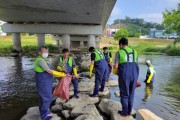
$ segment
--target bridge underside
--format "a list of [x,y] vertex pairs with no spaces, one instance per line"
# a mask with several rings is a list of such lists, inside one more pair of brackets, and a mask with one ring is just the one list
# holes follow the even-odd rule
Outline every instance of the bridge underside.
[[[108,19],[116,1],[117,0],[0,0],[0,19],[8,23],[3,26],[3,32],[15,33],[12,35],[19,36],[18,34],[22,32],[25,33],[33,33],[42,34],[49,34],[65,36],[63,41],[68,44],[70,44],[69,42],[70,36],[75,35],[80,35],[87,36],[88,40],[89,46],[94,46],[96,37],[102,34],[102,31],[105,26]],[[19,41],[20,37],[13,37],[15,41]],[[38,40],[43,40],[44,37],[42,37]],[[70,47],[70,45],[66,45],[65,47]],[[38,43],[44,43],[43,41]]]

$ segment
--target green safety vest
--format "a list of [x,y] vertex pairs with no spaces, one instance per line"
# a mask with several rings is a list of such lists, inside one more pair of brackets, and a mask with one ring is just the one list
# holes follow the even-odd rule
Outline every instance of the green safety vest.
[[132,49],[128,47],[126,47],[124,48],[119,50],[120,59],[119,60],[119,64],[122,64],[128,62],[137,62],[137,52]]
[[148,67],[147,73],[150,74],[150,68],[153,68],[153,74],[155,71],[155,69],[153,65],[149,66],[151,67]]
[[97,50],[94,51],[95,55],[95,62],[99,61],[100,60],[104,59],[104,55],[101,51]]
[[38,65],[39,60],[45,60],[43,57],[39,56],[35,59],[34,64],[34,71],[37,72],[41,73],[45,71]]
[[[72,57],[69,57],[68,59],[68,63],[71,68],[73,64],[73,62]],[[63,57],[61,55],[59,59],[59,64],[61,65],[63,61]]]

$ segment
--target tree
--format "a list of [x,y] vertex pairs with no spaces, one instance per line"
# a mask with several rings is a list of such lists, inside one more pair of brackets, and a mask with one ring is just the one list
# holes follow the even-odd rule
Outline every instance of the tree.
[[162,23],[162,25],[163,25],[165,29],[165,33],[171,34],[169,33],[176,32],[178,36],[179,34],[180,36],[180,4],[178,4],[178,6],[177,10],[174,9],[169,11],[169,10],[166,9],[163,13],[163,17],[164,19]]
[[128,37],[129,35],[128,31],[125,29],[120,29],[115,33],[114,38],[116,40],[118,40],[122,37]]

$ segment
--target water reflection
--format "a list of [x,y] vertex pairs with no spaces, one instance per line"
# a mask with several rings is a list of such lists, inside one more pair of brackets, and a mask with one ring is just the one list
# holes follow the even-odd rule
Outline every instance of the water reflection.
[[0,59],[0,63],[3,63],[0,69],[1,72],[2,70],[1,76],[2,76],[0,80],[0,119],[5,120],[19,120],[20,117],[25,113],[27,108],[31,106],[36,105],[38,100],[37,99],[35,84],[33,66],[31,59],[22,57],[24,58],[18,57],[19,58],[5,57],[1,57]]
[[146,84],[145,91],[144,89],[145,93],[144,98],[142,99],[144,102],[148,102],[150,99],[152,94],[153,88],[153,84]]

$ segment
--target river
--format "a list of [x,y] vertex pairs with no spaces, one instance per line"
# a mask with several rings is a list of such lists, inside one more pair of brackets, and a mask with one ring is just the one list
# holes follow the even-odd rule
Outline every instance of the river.
[[[142,55],[139,57],[139,61],[140,72],[139,79],[142,85],[141,87],[137,88],[135,93],[134,108],[136,110],[143,108],[149,109],[156,114],[166,120],[178,120],[180,117],[180,71],[179,73],[180,67],[180,57],[176,57],[160,55],[153,56],[147,55]],[[20,118],[26,111],[29,107],[38,105],[38,100],[36,88],[35,83],[33,68],[33,58],[23,57],[16,58],[10,57],[0,57],[0,61],[1,65],[0,70],[0,120],[19,120]],[[153,88],[146,87],[143,82],[145,78],[147,67],[144,63],[145,59],[150,59],[155,67],[156,71],[155,80]],[[114,87],[110,89],[111,94],[110,99],[117,101],[121,100],[113,95],[115,91],[118,91],[118,87]],[[117,79],[117,76],[111,75],[111,79]]]

